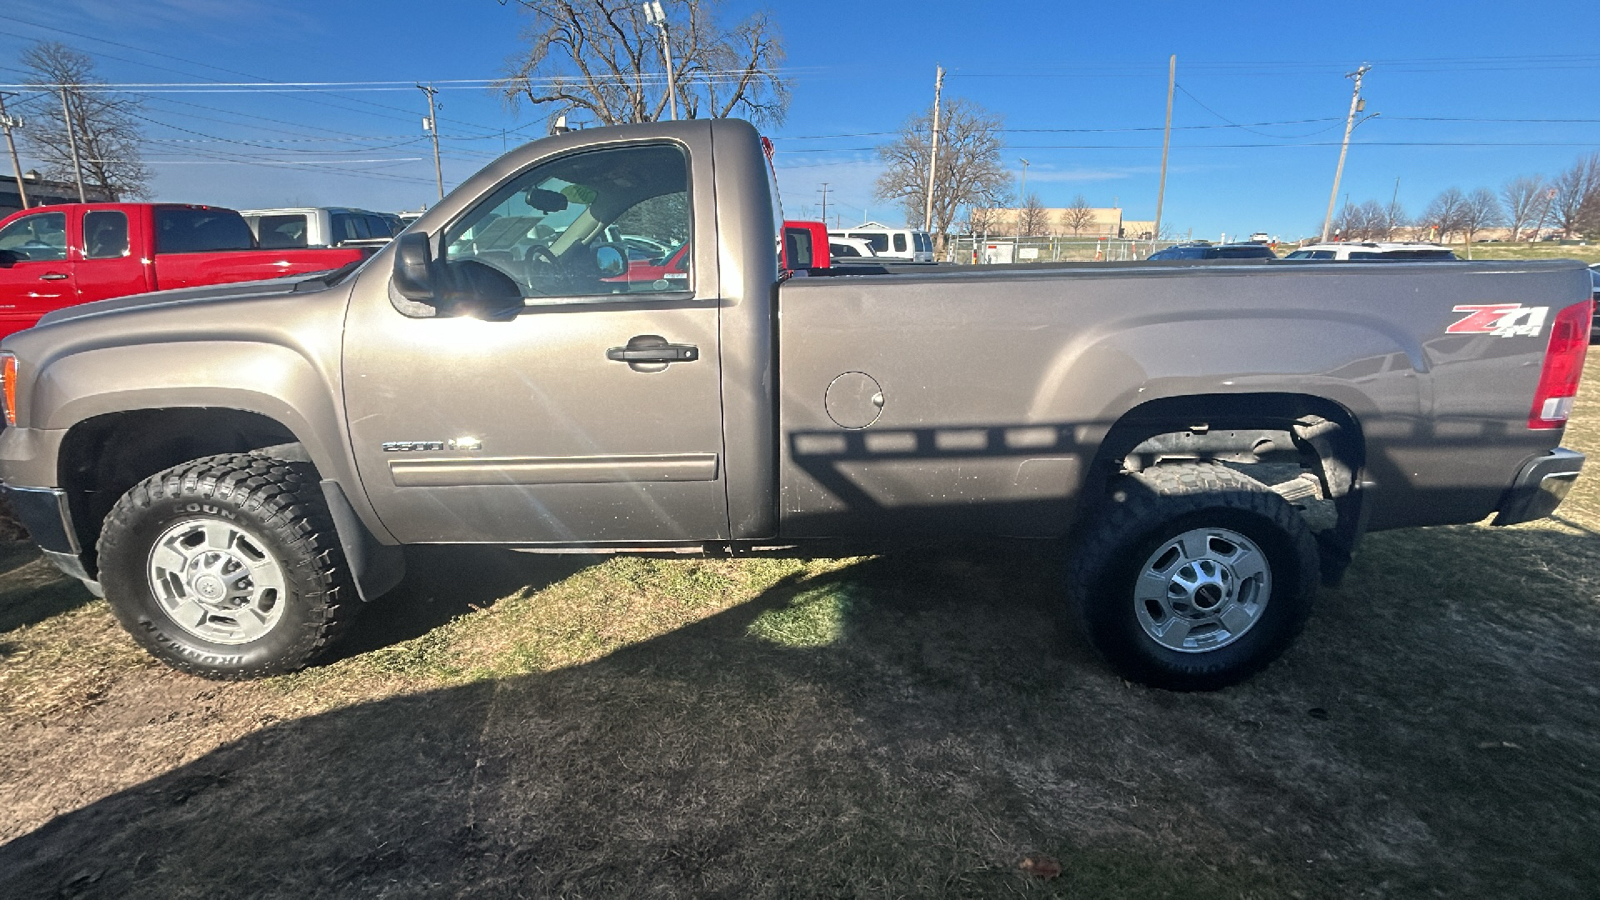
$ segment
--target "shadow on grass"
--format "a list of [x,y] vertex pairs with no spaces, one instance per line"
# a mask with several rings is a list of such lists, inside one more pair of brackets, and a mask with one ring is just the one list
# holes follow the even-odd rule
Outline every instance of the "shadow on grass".
[[[619,896],[1080,896],[1115,897],[1586,896],[1600,880],[1600,767],[1592,763],[1600,735],[1600,614],[1587,583],[1576,588],[1547,562],[1598,561],[1590,539],[1551,532],[1450,529],[1372,537],[1339,591],[1328,590],[1301,644],[1262,677],[1218,695],[1174,695],[1119,682],[1053,626],[1057,574],[1050,561],[1028,553],[899,554],[776,585],[752,601],[582,666],[374,702],[267,728],[160,777],[64,816],[0,848],[0,893],[8,897]],[[1061,859],[1062,877],[1044,882],[1018,875],[1017,861],[1036,852]]]
[[596,557],[520,553],[494,547],[405,547],[406,576],[399,586],[363,611],[346,638],[322,665],[415,638],[457,617],[493,606],[499,600],[520,591],[539,591],[594,564]]
[[79,582],[62,575],[52,566],[44,561],[37,547],[28,541],[0,542],[0,634],[35,624],[93,601],[95,597]]

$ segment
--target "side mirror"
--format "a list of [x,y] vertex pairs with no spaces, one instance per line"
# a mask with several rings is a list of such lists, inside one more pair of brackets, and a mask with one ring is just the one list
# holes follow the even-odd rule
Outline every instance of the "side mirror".
[[593,247],[594,258],[601,278],[613,278],[626,274],[629,269],[629,262],[625,250],[619,245],[608,243],[601,243]]
[[392,283],[399,294],[409,300],[436,305],[438,301],[433,278],[433,261],[427,233],[405,233],[394,240],[396,250]]

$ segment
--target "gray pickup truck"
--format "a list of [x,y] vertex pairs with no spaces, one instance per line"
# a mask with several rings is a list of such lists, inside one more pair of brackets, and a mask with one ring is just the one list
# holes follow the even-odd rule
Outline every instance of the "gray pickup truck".
[[[1483,520],[1511,524],[1550,514],[1580,472],[1583,456],[1557,447],[1583,364],[1591,311],[1589,273],[1572,262],[1136,264],[995,267],[793,277],[781,267],[783,220],[766,145],[747,123],[695,121],[579,131],[525,145],[473,177],[362,266],[317,276],[151,294],[62,309],[3,343],[6,430],[0,436],[0,470],[17,513],[52,560],[104,596],[137,640],[172,666],[207,677],[242,678],[295,670],[332,645],[355,611],[401,579],[404,544],[487,544],[546,552],[860,553],[912,542],[1010,538],[1066,543],[1061,606],[1114,669],[1131,679],[1177,689],[1213,689],[1245,678],[1279,655],[1305,623],[1318,582],[1338,579],[1364,531]],[[687,249],[687,277],[665,278],[662,265],[628,258],[626,235]]]

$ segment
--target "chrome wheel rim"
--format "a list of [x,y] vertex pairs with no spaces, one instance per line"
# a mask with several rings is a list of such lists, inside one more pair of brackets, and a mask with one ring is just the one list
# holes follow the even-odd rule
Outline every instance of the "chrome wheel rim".
[[1221,528],[1202,528],[1186,531],[1164,542],[1144,561],[1135,584],[1134,603],[1137,619],[1146,634],[1163,647],[1179,652],[1198,653],[1216,650],[1235,642],[1259,622],[1271,593],[1271,569],[1265,554],[1257,544],[1238,532]]
[[258,535],[236,524],[212,517],[184,520],[166,529],[154,544],[148,557],[147,577],[155,599],[173,622],[191,635],[217,644],[242,644],[258,639],[272,630],[283,614],[286,578],[283,568]]

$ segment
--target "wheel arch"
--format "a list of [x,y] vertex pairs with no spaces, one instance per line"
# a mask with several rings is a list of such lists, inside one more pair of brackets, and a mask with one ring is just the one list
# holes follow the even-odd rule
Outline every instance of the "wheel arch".
[[[1149,400],[1127,411],[1108,427],[1085,477],[1083,510],[1090,511],[1109,493],[1118,475],[1174,460],[1251,462],[1269,457],[1298,462],[1303,469],[1315,474],[1324,497],[1333,501],[1338,518],[1335,527],[1317,534],[1325,582],[1338,582],[1364,530],[1368,511],[1361,485],[1367,461],[1367,445],[1358,416],[1346,406],[1326,397],[1303,393],[1263,392],[1169,396]],[[1271,444],[1263,453],[1261,441]]]
[[98,570],[95,547],[101,524],[120,496],[147,477],[192,460],[217,454],[259,452],[275,458],[310,463],[316,470],[341,542],[363,598],[376,597],[398,581],[405,568],[398,547],[384,545],[379,536],[393,538],[369,525],[350,501],[353,473],[340,476],[342,467],[324,448],[301,439],[307,427],[301,422],[299,429],[257,410],[218,406],[164,406],[103,413],[77,422],[65,432],[57,456],[57,482],[66,496],[85,571],[94,577]]

